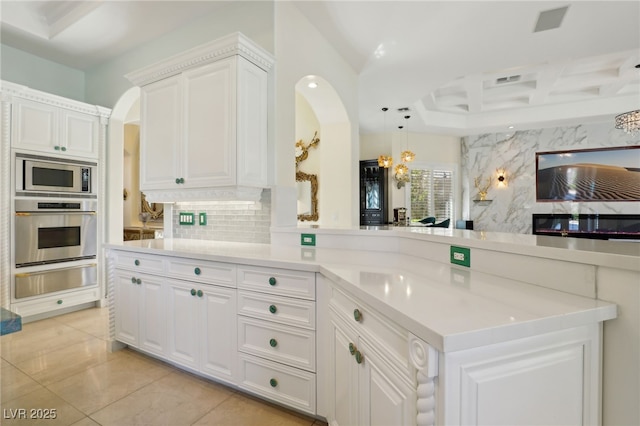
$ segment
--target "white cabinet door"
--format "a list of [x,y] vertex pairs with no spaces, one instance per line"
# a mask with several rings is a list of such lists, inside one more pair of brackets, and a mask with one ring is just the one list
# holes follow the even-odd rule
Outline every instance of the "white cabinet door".
[[357,336],[355,332],[341,321],[331,311],[330,315],[329,368],[330,377],[329,382],[330,393],[329,408],[330,413],[329,423],[346,426],[359,424],[358,419],[359,389],[358,373],[359,367],[350,349],[357,345]]
[[86,158],[97,158],[99,153],[98,147],[100,126],[98,117],[93,115],[69,110],[37,102],[22,99],[18,99],[13,103],[12,134],[12,143],[15,148],[36,151],[45,154],[58,154],[66,156],[74,156]]
[[158,355],[163,355],[166,347],[166,324],[167,312],[164,301],[165,295],[163,283],[163,279],[147,275],[140,276],[141,283],[139,287],[140,296],[139,313],[139,348]]
[[237,356],[237,331],[235,315],[236,305],[235,289],[215,286],[200,285],[186,281],[168,280],[167,310],[170,314],[167,333],[168,341],[168,358],[180,364],[221,380],[235,384]]
[[66,154],[71,155],[85,157],[97,158],[99,153],[98,144],[99,136],[99,117],[73,111],[61,110],[62,126],[62,130],[60,143],[61,147],[65,149]]
[[234,185],[236,177],[235,123],[236,77],[236,59],[230,58],[183,73],[184,107],[184,133],[182,167],[185,187],[205,187]]
[[358,423],[365,425],[413,425],[416,420],[416,402],[417,396],[416,389],[406,382],[364,339],[360,337],[357,349],[362,355],[359,373],[359,393],[360,399],[359,404],[360,410]]
[[202,315],[199,321],[201,328],[199,333],[202,350],[202,356],[201,369],[202,373],[227,382],[235,383],[237,368],[236,296],[236,289],[211,286],[203,286],[199,289],[203,292],[198,301],[198,309]]
[[[267,72],[238,55],[187,70],[180,74],[142,87],[141,108],[141,168],[140,186],[143,191],[166,191],[172,197],[189,197],[170,193],[184,189],[211,189],[236,186],[265,187],[268,183],[268,79]],[[200,192],[188,191],[189,195]]]
[[180,85],[180,76],[175,76],[143,87],[141,91],[141,139],[140,186],[141,190],[156,189],[180,189],[180,184],[176,179],[184,178],[179,170],[182,140],[181,127],[182,104]]
[[168,338],[167,348],[168,350],[168,358],[182,365],[195,369],[198,367],[199,359],[199,347],[203,339],[199,331],[199,313],[197,307],[197,296],[196,285],[193,283],[169,280],[167,285],[168,295],[167,300],[168,324],[167,334]]
[[445,371],[441,378],[444,391],[443,423],[454,425],[510,425],[514,424],[575,425],[600,424],[598,373],[594,374],[599,364],[597,350],[599,340],[598,327],[594,325],[592,337],[587,334],[587,328],[573,329],[462,351],[445,354]]
[[329,310],[330,327],[328,372],[330,376],[328,382],[329,394],[328,399],[329,423],[334,425],[412,425],[416,423],[417,409],[417,390],[415,385],[399,367],[394,364],[395,359],[387,358],[387,354],[376,350],[380,345],[371,343],[353,327],[345,322],[345,316],[335,313],[333,305]]
[[12,105],[12,144],[14,148],[18,148],[39,151],[45,153],[53,153],[60,152],[58,110],[53,106],[21,99],[17,99]]
[[139,343],[139,309],[140,291],[135,274],[122,271],[116,272],[114,297],[115,303],[115,336],[118,341],[137,347]]
[[268,82],[267,73],[243,58],[238,58],[237,120],[237,181],[238,185],[255,186],[266,186],[268,178],[267,158],[268,110],[267,88]]

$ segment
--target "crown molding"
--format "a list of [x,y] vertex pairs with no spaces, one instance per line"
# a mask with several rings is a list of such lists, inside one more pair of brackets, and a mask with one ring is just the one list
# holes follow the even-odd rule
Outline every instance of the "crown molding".
[[243,57],[264,70],[268,72],[274,64],[274,59],[272,55],[240,32],[236,32],[229,35],[198,46],[158,62],[129,73],[124,76],[136,86],[142,86],[180,73],[187,70],[237,55]]
[[15,98],[19,98],[41,103],[78,112],[92,115],[104,118],[109,118],[111,114],[111,109],[81,102],[33,89],[26,86],[21,85],[5,81],[0,81],[0,89],[2,100],[10,102]]

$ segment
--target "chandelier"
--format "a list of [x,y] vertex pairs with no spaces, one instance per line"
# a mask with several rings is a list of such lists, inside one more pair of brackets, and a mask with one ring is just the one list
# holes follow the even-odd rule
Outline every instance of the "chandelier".
[[620,129],[632,135],[640,131],[640,110],[635,110],[620,114],[615,117],[615,128]]
[[[398,189],[402,188],[407,183],[410,181],[410,176],[409,169],[405,163],[409,163],[415,159],[415,154],[408,149],[408,127],[406,126],[398,126],[399,130],[405,128],[406,138],[406,149],[400,153],[400,163],[395,166],[394,171],[394,179],[396,180]],[[378,163],[379,167],[390,168],[393,166],[393,157],[385,155],[380,155],[378,158]],[[381,109],[384,113],[384,121],[385,135],[386,133],[386,112],[389,109],[385,107]],[[406,115],[404,118],[406,123],[410,116]]]

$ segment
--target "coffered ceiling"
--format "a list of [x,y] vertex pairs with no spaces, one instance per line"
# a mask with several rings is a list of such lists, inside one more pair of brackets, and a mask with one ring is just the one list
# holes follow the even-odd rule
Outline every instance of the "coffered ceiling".
[[[388,122],[393,125],[405,122],[403,115],[412,115],[407,124],[410,131],[465,134],[530,128],[609,120],[616,114],[640,106],[640,20],[640,1],[435,1],[418,1],[296,1],[295,5],[324,36],[359,75],[359,104],[361,133],[381,131],[383,120],[382,107],[389,107]],[[222,1],[4,1],[0,3],[2,24],[0,33],[3,43],[78,69],[88,69],[208,13],[223,13],[230,3]],[[401,108],[409,108],[409,112],[397,112]]]

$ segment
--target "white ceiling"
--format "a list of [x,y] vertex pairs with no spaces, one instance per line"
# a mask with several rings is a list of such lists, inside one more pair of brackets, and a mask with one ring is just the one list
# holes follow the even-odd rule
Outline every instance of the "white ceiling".
[[[640,1],[422,1],[301,1],[295,3],[300,10],[359,74],[360,124],[361,132],[381,131],[385,118],[380,108],[388,106],[387,124],[400,125],[406,121],[409,131],[427,131],[462,135],[491,131],[508,131],[511,125],[518,129],[608,120],[612,122],[615,114],[640,107],[640,54]],[[77,69],[88,69],[208,13],[221,12],[229,4],[222,1],[13,1],[1,0],[1,42]],[[558,28],[534,32],[539,13],[569,6]],[[409,107],[410,113],[398,113],[397,108]],[[408,114],[411,120],[401,118]]]

